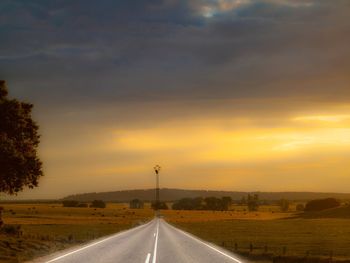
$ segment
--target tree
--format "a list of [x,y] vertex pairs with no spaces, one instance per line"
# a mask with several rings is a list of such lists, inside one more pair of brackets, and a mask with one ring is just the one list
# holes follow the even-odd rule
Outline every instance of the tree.
[[208,210],[217,211],[224,210],[223,207],[222,200],[218,198],[214,197],[207,197],[204,199],[205,203],[205,209]]
[[43,175],[42,164],[37,155],[37,149],[39,142],[38,125],[32,120],[31,113],[33,106],[32,104],[21,102],[15,99],[9,99],[5,81],[0,79],[0,192],[12,195],[16,194],[21,191],[26,187],[31,188],[38,186],[38,180]]
[[301,212],[302,210],[303,212],[305,208],[303,204],[297,204],[296,207],[296,211]]
[[333,198],[325,198],[327,199],[322,199],[312,200],[307,203],[304,210],[307,212],[310,211],[320,211],[332,208],[338,207],[342,204],[340,202]]
[[257,211],[259,207],[259,198],[258,194],[256,194],[252,195],[248,194],[247,203],[249,212],[250,211]]
[[224,209],[225,211],[229,210],[229,209],[232,204],[232,198],[229,196],[225,196],[221,198],[223,207],[223,211]]
[[168,210],[168,207],[166,203],[161,201],[157,201],[159,202],[153,202],[151,206],[154,210]]
[[240,204],[242,205],[246,205],[247,203],[247,201],[244,195],[241,199]]
[[172,209],[177,210],[199,210],[203,209],[203,205],[204,203],[203,198],[199,197],[195,198],[183,198],[177,201],[172,205]]
[[38,179],[43,175],[42,168],[42,164],[37,155],[37,148],[39,144],[38,125],[33,121],[31,116],[32,104],[21,102],[17,100],[7,98],[8,92],[6,88],[5,81],[1,80],[0,83],[0,191],[9,194],[15,194],[23,190],[24,187],[35,188],[38,184]]
[[282,212],[287,212],[289,209],[290,203],[289,201],[285,199],[281,199],[279,202],[279,206],[280,206]]
[[73,200],[65,200],[62,202],[64,208],[65,207],[77,207],[79,205],[79,201]]
[[102,200],[95,200],[91,203],[90,207],[95,208],[104,208],[106,207],[106,203]]
[[139,199],[134,199],[130,201],[129,206],[130,209],[143,209],[144,205],[144,202]]

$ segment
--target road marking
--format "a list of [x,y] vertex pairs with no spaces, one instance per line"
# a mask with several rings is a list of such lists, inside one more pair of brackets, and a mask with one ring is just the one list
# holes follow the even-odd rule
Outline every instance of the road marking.
[[243,263],[242,261],[234,257],[227,254],[212,246],[189,234],[169,224],[172,227],[176,230],[180,232],[190,238],[204,245],[213,250],[230,259],[238,263]]
[[157,219],[157,227],[156,236],[154,249],[153,254],[153,258],[152,263],[156,263],[157,251],[158,236],[159,234],[159,219]]
[[156,233],[154,233],[154,238],[156,235]]
[[145,263],[149,263],[150,258],[151,254],[149,253],[148,253],[146,258]]
[[73,254],[91,247],[104,242],[121,235],[135,231],[137,229],[142,228],[150,224],[153,220],[143,225],[136,227],[135,228],[120,232],[121,233],[114,234],[114,235],[104,239],[85,246],[81,248],[65,254],[61,256],[55,258],[45,262],[45,263],[49,263],[54,262],[68,256]]

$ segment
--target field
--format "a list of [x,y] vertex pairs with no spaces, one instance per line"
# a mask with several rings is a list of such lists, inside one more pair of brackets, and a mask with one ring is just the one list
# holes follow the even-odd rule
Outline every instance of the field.
[[40,256],[71,246],[83,243],[89,240],[121,231],[149,220],[153,217],[154,213],[150,208],[130,210],[126,204],[107,204],[107,208],[68,208],[64,207],[60,204],[2,204],[5,210],[3,218],[10,231],[16,228],[14,227],[20,224],[20,230],[14,230],[12,234],[0,234],[0,261],[5,263],[20,262]]
[[164,211],[163,214],[167,221],[201,238],[254,259],[271,258],[275,256],[284,256],[311,257],[341,259],[350,259],[350,220],[341,218],[329,218],[309,219],[301,218],[295,212],[287,213],[283,213],[271,206],[263,207],[261,212],[247,212],[237,207],[234,211],[221,212],[201,211]]
[[[296,212],[293,205],[289,213],[281,212],[278,206],[261,206],[258,212],[248,212],[244,206],[232,206],[230,211],[184,211],[166,210],[162,211],[162,216],[170,223],[213,243],[254,259],[267,259],[260,256],[277,256],[320,257],[340,259],[350,259],[350,220],[346,218],[331,218],[334,214],[339,216],[342,209],[335,210],[332,214],[328,211],[322,214],[324,218],[305,218]],[[12,227],[20,224],[20,230],[10,234],[0,234],[0,261],[5,263],[20,262],[54,252],[58,250],[86,242],[90,240],[126,229],[150,220],[155,215],[148,205],[143,209],[129,209],[127,204],[117,204],[109,203],[106,208],[66,208],[59,204],[2,204],[5,209],[4,218],[6,225]]]

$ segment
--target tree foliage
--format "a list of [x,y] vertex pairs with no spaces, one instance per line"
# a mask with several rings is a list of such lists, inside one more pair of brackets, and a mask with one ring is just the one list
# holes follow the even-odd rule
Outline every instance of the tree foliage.
[[296,211],[300,212],[303,211],[304,211],[305,207],[303,204],[297,204],[296,207]]
[[251,211],[258,211],[259,205],[259,198],[258,194],[256,194],[252,195],[248,194],[247,202],[248,210]]
[[91,203],[90,207],[95,208],[104,208],[106,207],[106,203],[102,200],[95,200]]
[[285,199],[281,199],[279,202],[279,206],[280,206],[282,212],[287,212],[289,209],[290,203],[289,201]]
[[167,204],[164,202],[160,201],[158,202],[153,202],[151,205],[152,209],[157,210],[167,210],[168,208]]
[[24,187],[35,188],[38,184],[38,179],[43,175],[42,164],[37,155],[37,149],[39,142],[38,125],[32,120],[31,113],[33,106],[32,104],[21,102],[15,99],[9,99],[5,81],[0,80],[0,191],[9,194],[15,194],[24,189]]
[[214,197],[208,197],[204,198],[198,197],[196,198],[184,198],[179,200],[173,204],[172,208],[175,210],[202,210],[223,211],[227,211],[232,203],[232,201],[231,197],[224,197],[220,198]]
[[327,198],[325,199],[312,200],[310,201],[305,205],[305,211],[320,211],[332,208],[338,207],[342,204],[340,202],[333,198]]

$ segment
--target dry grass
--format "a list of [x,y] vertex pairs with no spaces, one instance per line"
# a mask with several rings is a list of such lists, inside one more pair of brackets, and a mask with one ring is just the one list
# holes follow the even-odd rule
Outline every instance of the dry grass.
[[230,211],[207,211],[201,210],[187,211],[183,210],[179,211],[173,210],[167,210],[162,212],[168,222],[172,223],[181,222],[200,222],[228,220],[240,219],[243,220],[268,220],[288,218],[294,216],[295,216],[295,212],[291,212],[285,213],[280,211],[280,209],[276,206],[261,206],[258,212],[250,212],[246,211],[246,207],[242,206],[232,206]]
[[8,235],[0,234],[0,261],[5,263],[20,262],[50,253],[55,251],[61,249],[103,236],[118,232],[146,221],[152,218],[155,213],[148,206],[144,209],[128,209],[127,204],[107,204],[107,208],[66,208],[59,204],[5,204],[1,206],[5,207],[4,218],[6,225],[21,225],[21,233],[18,235]]
[[[254,253],[263,253],[266,245],[268,248],[268,252],[277,255],[282,253],[283,247],[287,247],[287,255],[305,256],[307,252],[311,255],[318,256],[328,256],[331,250],[337,258],[350,258],[350,221],[345,219],[313,219],[295,218],[296,213],[293,205],[290,212],[282,213],[277,206],[261,206],[258,212],[248,212],[244,206],[232,206],[230,211],[186,211],[164,210],[162,214],[166,220],[204,239],[220,245],[237,243],[240,251],[247,251],[251,242],[254,246]],[[43,255],[96,238],[126,229],[152,218],[154,213],[147,204],[145,209],[128,209],[127,204],[107,204],[106,209],[84,208],[66,208],[59,204],[4,204],[5,211],[4,218],[6,224],[21,225],[22,236],[10,236],[0,235],[0,261],[5,263],[20,262]]]
[[229,249],[235,250],[235,243],[237,244],[238,252],[247,255],[251,243],[253,246],[252,258],[268,253],[270,257],[280,255],[286,252],[286,256],[292,256],[305,257],[306,255],[318,257],[328,257],[332,254],[334,258],[345,259],[350,259],[350,220],[346,219],[334,218],[311,219],[297,218],[295,212],[283,213],[276,211],[272,212],[276,207],[265,207],[259,212],[247,212],[240,209],[235,209],[235,211],[220,212],[202,211],[164,211],[163,214],[166,220],[175,225],[197,236],[221,246],[225,246]]

